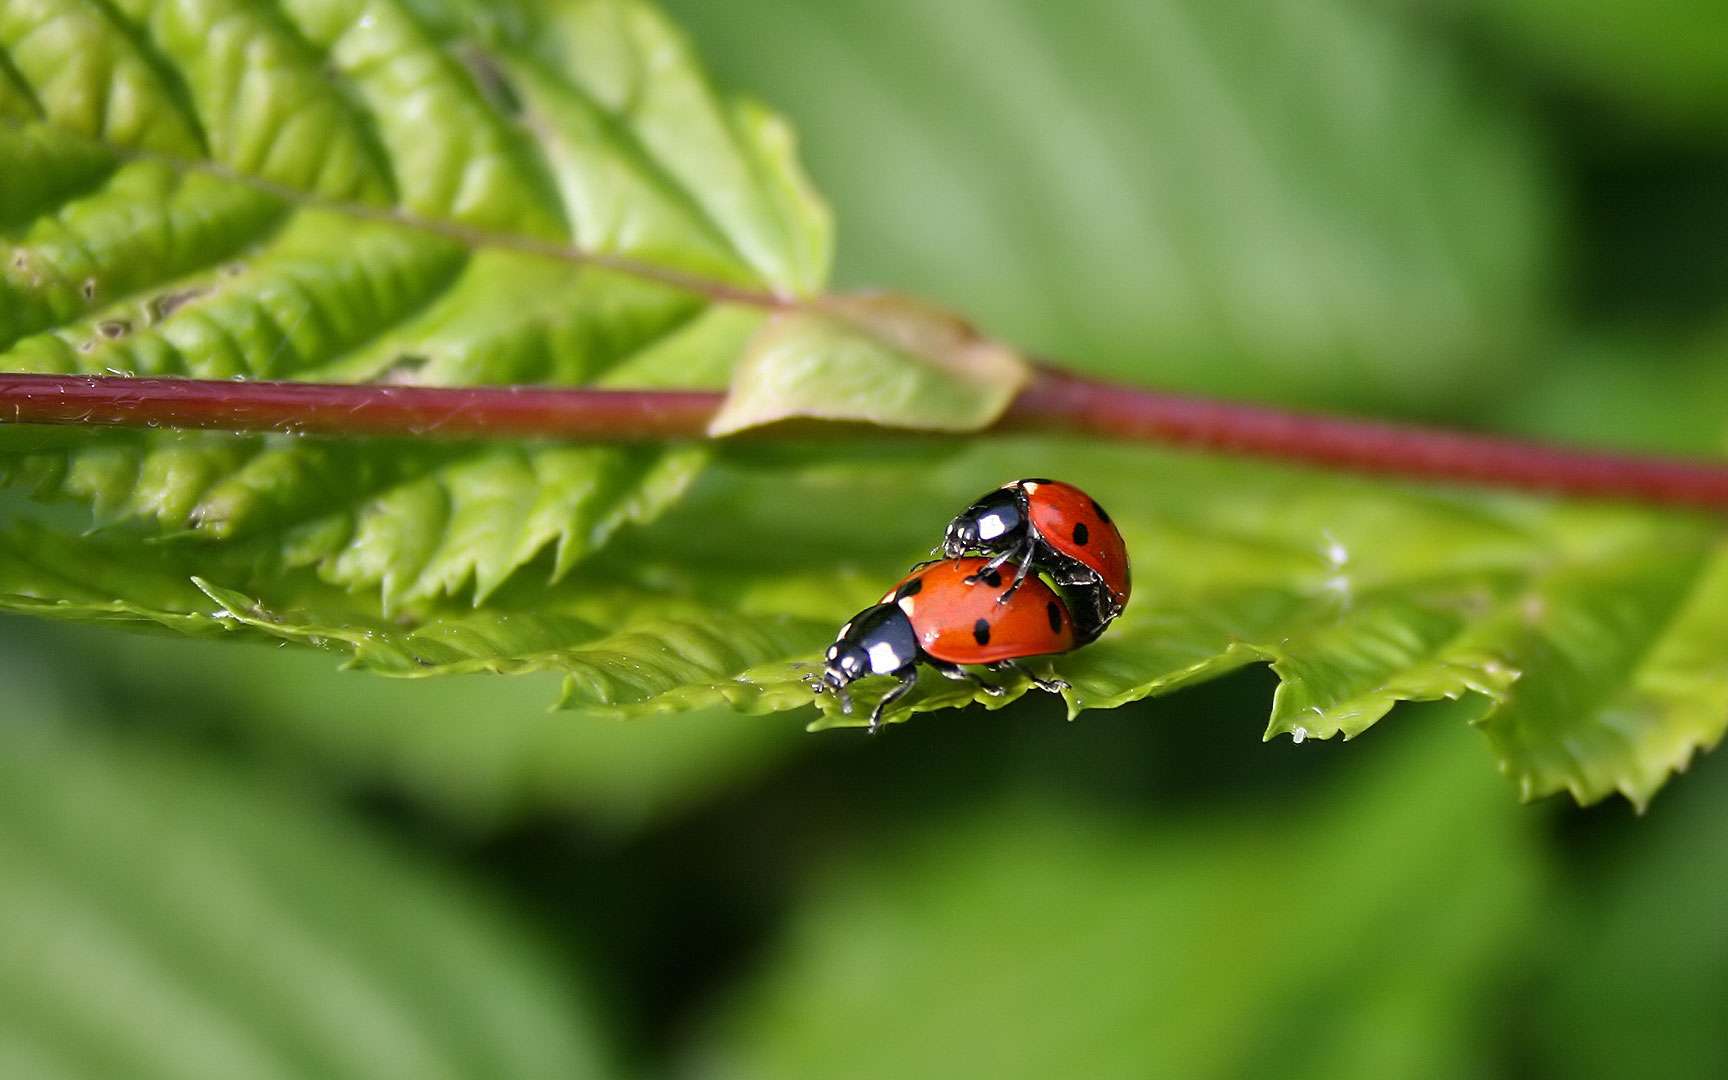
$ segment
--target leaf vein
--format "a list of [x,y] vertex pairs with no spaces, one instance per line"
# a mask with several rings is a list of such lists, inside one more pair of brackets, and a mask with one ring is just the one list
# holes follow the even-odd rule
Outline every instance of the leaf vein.
[[[448,239],[472,248],[496,248],[544,257],[574,264],[587,264],[709,298],[715,302],[786,311],[802,306],[800,301],[755,288],[748,288],[653,264],[631,257],[589,251],[579,246],[424,217],[396,207],[383,207],[321,197],[303,190],[240,172],[209,159],[197,160],[95,140],[97,144],[120,160],[150,162],[181,172],[196,172],[233,182],[303,209],[316,209],[361,220],[391,224]],[[16,122],[0,121],[17,129]]]
[[177,65],[162,50],[146,26],[137,23],[118,10],[110,0],[87,0],[132,48],[135,54],[158,80],[203,153],[210,154],[210,140],[194,98]]

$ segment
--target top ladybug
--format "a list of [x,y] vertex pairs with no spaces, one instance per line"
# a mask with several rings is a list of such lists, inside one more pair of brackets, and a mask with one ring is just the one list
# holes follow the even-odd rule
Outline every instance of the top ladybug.
[[972,553],[992,556],[985,569],[996,569],[1010,561],[1018,561],[1013,584],[1000,599],[1005,601],[1034,569],[1045,573],[1068,590],[1078,645],[1093,641],[1125,607],[1131,586],[1129,562],[1123,538],[1104,509],[1081,489],[1065,483],[1035,478],[1011,482],[977,500],[948,525],[942,551],[949,559]]

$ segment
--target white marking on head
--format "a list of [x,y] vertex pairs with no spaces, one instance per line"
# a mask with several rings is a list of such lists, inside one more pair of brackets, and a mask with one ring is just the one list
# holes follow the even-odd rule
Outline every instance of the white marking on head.
[[832,661],[839,655],[840,649],[839,644],[834,644],[828,648],[825,655],[827,660]]
[[849,621],[841,627],[836,637],[842,638],[846,637],[850,632],[852,628],[852,622]]
[[898,670],[902,665],[902,660],[896,653],[892,644],[888,642],[878,642],[868,648],[872,671],[879,674],[887,674]]
[[996,513],[990,513],[981,518],[978,523],[978,536],[980,540],[990,540],[1002,535],[1007,531],[1007,523],[1001,515]]

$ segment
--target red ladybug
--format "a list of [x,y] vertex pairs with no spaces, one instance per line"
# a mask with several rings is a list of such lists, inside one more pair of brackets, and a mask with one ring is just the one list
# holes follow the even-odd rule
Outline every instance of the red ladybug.
[[1079,643],[1093,641],[1127,604],[1131,588],[1129,560],[1122,536],[1101,504],[1073,485],[1034,477],[1009,483],[977,500],[949,523],[942,550],[949,559],[973,552],[991,556],[987,566],[997,570],[1010,561],[1018,561],[1012,585],[1001,596],[1006,602],[1035,569],[1044,572],[1070,592]]
[[916,684],[918,662],[926,663],[947,678],[974,683],[995,697],[1006,691],[962,669],[961,664],[987,665],[990,670],[1019,670],[1041,689],[1054,692],[1067,688],[1068,683],[1040,678],[1018,667],[1016,659],[1064,652],[1076,647],[1075,625],[1064,599],[1039,578],[1025,579],[1010,597],[1010,583],[982,557],[944,560],[918,567],[875,604],[844,625],[827,651],[823,674],[808,676],[816,693],[833,692],[848,715],[852,704],[844,688],[856,679],[872,674],[893,675],[901,681],[875,706],[868,725],[875,732],[885,709]]

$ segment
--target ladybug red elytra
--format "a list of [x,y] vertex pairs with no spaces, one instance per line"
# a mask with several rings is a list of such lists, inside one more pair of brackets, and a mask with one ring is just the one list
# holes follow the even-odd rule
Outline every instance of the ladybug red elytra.
[[858,678],[874,674],[895,676],[901,681],[880,700],[870,716],[870,730],[878,729],[883,711],[916,683],[918,663],[925,663],[947,678],[974,683],[995,697],[1006,691],[961,668],[962,664],[985,665],[991,670],[1018,670],[1040,688],[1052,692],[1068,688],[1065,682],[1040,678],[1019,667],[1016,659],[1070,651],[1077,643],[1074,621],[1063,598],[1039,578],[1022,579],[1016,590],[986,558],[973,557],[939,561],[917,567],[877,604],[863,611],[842,627],[826,654],[822,675],[807,675],[816,693],[833,692],[849,715],[852,705],[844,687]]
[[1079,644],[1094,641],[1125,606],[1132,588],[1129,561],[1122,535],[1101,505],[1074,485],[1038,478],[1014,481],[978,499],[949,524],[941,550],[950,560],[973,552],[989,556],[988,568],[999,569],[1010,561],[1018,561],[1012,585],[999,598],[1007,603],[1034,570],[1042,571],[1070,593]]

